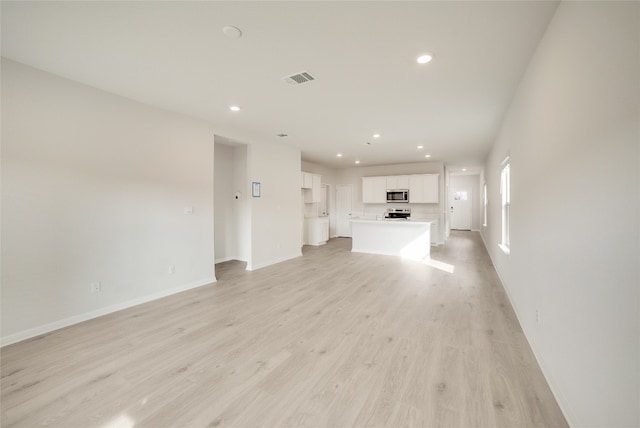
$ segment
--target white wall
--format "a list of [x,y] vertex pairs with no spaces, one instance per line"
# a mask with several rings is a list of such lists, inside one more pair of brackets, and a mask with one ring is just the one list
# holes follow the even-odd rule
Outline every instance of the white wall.
[[[479,231],[482,221],[479,201],[481,203],[482,198],[479,175],[452,175],[450,177],[450,190],[448,198],[451,199],[453,194],[456,190],[467,189],[471,191],[471,230],[475,231]],[[451,206],[451,200],[449,200],[447,207],[445,209]]]
[[[248,189],[247,166],[247,145],[234,146],[233,153],[233,170],[234,210],[236,246],[236,251],[235,258],[241,261],[248,262],[251,256],[251,217],[249,201],[250,195],[250,190]],[[234,199],[236,194],[238,194],[238,199]]]
[[[375,166],[365,166],[348,168],[337,171],[336,184],[353,184],[353,216],[371,216],[382,215],[390,207],[408,207],[412,209],[412,217],[437,219],[439,224],[437,243],[444,243],[444,212],[445,208],[444,175],[444,165],[439,162],[424,162],[418,163],[399,164]],[[439,174],[439,185],[440,203],[436,204],[362,204],[362,177],[413,174],[426,174],[435,173]]]
[[[640,6],[638,2],[561,2],[522,80],[485,167],[490,206],[488,227],[484,232],[484,239],[535,354],[571,425],[583,427],[628,427],[640,425],[640,349],[639,204]],[[511,254],[505,256],[498,247],[500,240],[500,163],[508,153],[511,159],[512,195]],[[536,324],[535,311],[540,310],[541,322]]]
[[[447,166],[445,164],[444,171],[444,193],[443,197],[447,202],[450,198],[450,182],[451,174],[449,171]],[[450,234],[450,228],[451,214],[450,209],[448,204],[444,209],[444,216],[443,214],[445,224],[444,229],[444,235],[445,233],[444,240],[448,239]]]
[[[248,176],[248,193],[250,198],[251,224],[251,257],[246,269],[252,270],[302,255],[301,254],[302,231],[300,178],[301,166],[300,150],[284,145],[278,145],[266,143],[253,143],[248,146],[247,166]],[[251,197],[251,182],[261,182],[261,198]]]
[[337,170],[327,167],[323,165],[315,164],[310,162],[302,161],[301,164],[302,171],[322,175],[322,183],[325,184],[336,185],[335,181]]
[[[213,176],[214,161],[213,132],[206,123],[150,107],[2,59],[2,276],[1,299],[2,343],[6,344],[136,303],[214,281]],[[90,293],[90,283],[102,282],[102,293]],[[194,207],[193,215],[183,213],[186,206]],[[175,274],[169,274],[169,265],[175,266]]]
[[235,191],[233,183],[234,171],[234,149],[232,146],[219,143],[215,143],[214,190],[215,243],[215,247],[216,263],[231,260],[236,258],[237,250],[237,229],[235,207]]

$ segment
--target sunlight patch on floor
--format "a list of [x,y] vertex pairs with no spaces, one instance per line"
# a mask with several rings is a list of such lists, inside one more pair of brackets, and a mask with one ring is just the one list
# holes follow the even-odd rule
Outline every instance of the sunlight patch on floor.
[[103,425],[101,428],[133,428],[135,425],[135,421],[125,414],[121,414],[114,419]]
[[422,261],[426,265],[445,272],[453,274],[455,270],[455,266],[450,264],[429,258],[427,258]]
[[428,257],[430,246],[429,233],[426,231],[405,245],[400,251],[401,257],[413,260],[421,260],[426,257]]

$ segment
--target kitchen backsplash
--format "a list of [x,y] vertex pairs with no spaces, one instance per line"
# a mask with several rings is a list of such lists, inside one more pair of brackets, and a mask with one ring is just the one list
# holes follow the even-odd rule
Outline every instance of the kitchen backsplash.
[[368,204],[364,206],[364,210],[361,212],[354,212],[353,217],[375,218],[378,216],[382,216],[386,213],[388,208],[411,208],[411,218],[436,218],[443,213],[439,212],[437,203],[432,206],[423,204],[413,204],[409,203],[407,204]]

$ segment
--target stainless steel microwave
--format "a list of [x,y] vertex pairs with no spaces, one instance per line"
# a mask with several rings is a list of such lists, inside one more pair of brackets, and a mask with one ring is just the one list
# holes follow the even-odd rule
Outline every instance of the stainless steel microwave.
[[394,190],[387,190],[387,203],[409,203],[409,189],[396,189]]

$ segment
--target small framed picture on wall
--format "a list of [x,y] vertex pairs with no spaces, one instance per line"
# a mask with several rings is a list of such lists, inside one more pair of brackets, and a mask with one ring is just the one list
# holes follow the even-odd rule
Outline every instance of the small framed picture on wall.
[[261,197],[261,183],[259,182],[252,182],[252,197],[257,198]]

